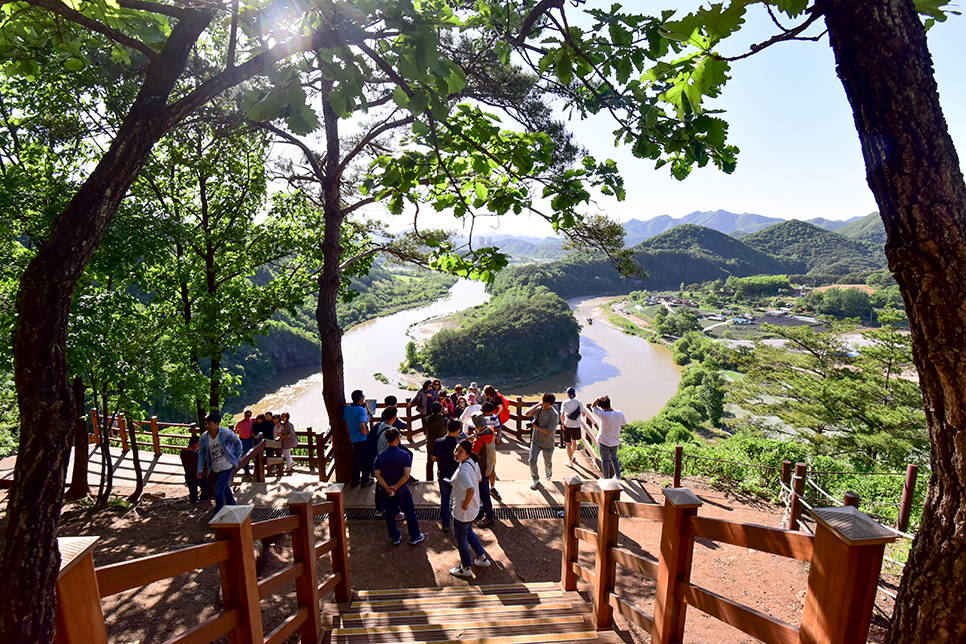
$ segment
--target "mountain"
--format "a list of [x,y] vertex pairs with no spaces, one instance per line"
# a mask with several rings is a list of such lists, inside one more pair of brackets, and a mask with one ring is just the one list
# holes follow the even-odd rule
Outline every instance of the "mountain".
[[626,231],[625,244],[630,247],[639,243],[644,240],[660,234],[677,226],[691,224],[702,226],[727,234],[737,231],[753,232],[784,220],[747,213],[741,215],[722,210],[716,211],[695,211],[679,219],[664,215],[645,221],[633,219],[628,221],[624,225]]
[[783,257],[798,270],[789,269],[793,272],[817,275],[845,275],[849,273],[879,270],[886,266],[886,260],[882,249],[866,242],[853,240],[837,233],[828,231],[806,222],[797,220],[788,220],[742,237],[741,242],[761,252]]
[[845,226],[839,228],[836,232],[851,239],[862,241],[874,244],[881,249],[886,244],[886,236],[884,225],[878,212],[874,212],[864,217],[858,218]]
[[533,259],[561,259],[566,253],[562,250],[563,239],[558,237],[548,237],[537,243],[511,238],[496,241],[492,242],[504,252],[514,258]]
[[713,229],[692,224],[680,225],[643,242],[632,249],[634,258],[648,274],[647,288],[665,288],[678,286],[682,282],[687,284],[726,278],[733,275],[739,277],[763,274],[777,274],[794,272],[796,264],[785,259],[752,247],[728,235]]
[[[714,211],[695,211],[679,219],[664,215],[645,221],[633,219],[624,224],[626,232],[625,242],[628,247],[633,246],[644,240],[664,232],[676,226],[691,224],[702,226],[739,238],[746,234],[758,231],[787,220],[748,213],[737,214],[724,210]],[[826,230],[834,230],[863,218],[857,217],[843,221],[831,220],[819,217],[807,221]]]

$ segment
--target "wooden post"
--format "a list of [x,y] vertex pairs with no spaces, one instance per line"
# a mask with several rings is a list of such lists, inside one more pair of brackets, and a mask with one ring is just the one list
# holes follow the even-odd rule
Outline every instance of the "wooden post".
[[524,407],[522,396],[517,396],[516,401],[517,408],[516,427],[516,431],[517,439],[522,439],[524,424],[523,426],[524,413],[523,415]]
[[851,506],[856,508],[860,508],[860,497],[855,493],[850,491],[846,491],[844,495],[843,500],[843,506]]
[[791,461],[785,459],[782,463],[781,476],[781,480],[783,484],[787,487],[791,488],[791,477],[792,467]]
[[611,549],[617,545],[619,517],[611,507],[613,502],[619,500],[622,489],[620,482],[613,479],[599,479],[600,491],[598,495],[598,516],[597,545],[593,594],[593,615],[596,630],[607,630],[613,626],[613,609],[610,604],[610,596],[615,589],[616,577],[616,561],[611,554]]
[[804,496],[807,473],[807,465],[804,463],[797,463],[795,469],[795,473],[792,480],[794,493],[792,496],[790,507],[789,530],[799,530],[799,520],[803,511],[803,506],[800,499]]
[[[264,447],[255,457],[255,462],[254,481],[258,483],[264,483],[266,474],[265,470],[266,468],[266,463],[264,451]],[[264,437],[260,442],[264,442]]]
[[150,419],[150,426],[151,430],[153,447],[155,456],[159,456],[161,453],[158,420],[157,416],[152,416]]
[[406,424],[406,432],[407,436],[411,441],[412,433],[413,435],[412,420],[413,420],[411,402],[412,399],[407,397],[405,401],[406,413],[406,418],[404,419]]
[[676,445],[675,448],[674,461],[673,488],[680,488],[681,475],[682,471],[683,449],[683,445]]
[[697,515],[698,508],[703,504],[692,491],[686,488],[671,488],[661,490],[665,496],[657,584],[655,594],[651,642],[655,644],[666,644],[683,641],[686,606],[681,594],[681,584],[689,582],[691,569],[694,541],[693,533],[689,529],[689,517]]
[[898,530],[903,531],[907,530],[911,513],[918,470],[918,465],[909,464],[908,466],[900,505],[898,523]]
[[304,572],[296,579],[296,596],[297,608],[307,608],[308,617],[300,626],[300,642],[314,644],[320,641],[322,634],[321,605],[318,587],[318,569],[315,548],[315,530],[312,503],[312,494],[308,492],[295,492],[289,498],[287,504],[290,514],[299,516],[300,526],[292,531],[293,560],[295,564],[302,563]]
[[189,432],[191,436],[199,435],[199,432],[197,428],[197,424],[195,423],[190,423],[188,427],[189,428]]
[[123,413],[117,415],[116,418],[118,425],[118,433],[119,431],[123,451],[127,451],[129,448],[127,434],[126,419]]
[[579,553],[579,542],[575,533],[575,528],[579,526],[580,520],[580,503],[575,496],[581,490],[582,482],[579,476],[574,476],[565,479],[564,519],[563,536],[562,569],[561,582],[563,591],[576,591],[577,575],[572,566],[578,561]]
[[316,448],[318,463],[318,469],[319,481],[323,482],[327,481],[326,471],[327,469],[327,460],[325,454],[326,453],[324,437],[325,439],[324,433],[320,433],[315,436],[316,444]]
[[867,639],[885,545],[896,540],[896,536],[852,506],[816,508],[812,513],[817,523],[799,637],[799,644],[864,644]]
[[315,442],[314,433],[311,427],[307,427],[307,449],[308,461],[310,472],[314,472],[316,465]]
[[57,541],[61,556],[61,566],[56,586],[57,604],[55,635],[55,644],[107,644],[108,640],[100,601],[100,597],[92,554],[97,537],[59,537]]
[[351,589],[350,585],[344,498],[343,491],[344,483],[335,483],[328,487],[326,493],[327,500],[335,503],[335,509],[328,514],[330,538],[337,539],[338,544],[332,551],[332,568],[334,574],[341,574],[341,578],[334,588],[334,592],[337,603],[346,604],[351,601]]
[[216,539],[230,541],[232,549],[232,558],[219,563],[224,609],[229,610],[237,608],[239,623],[229,634],[229,642],[241,644],[263,641],[264,637],[260,607],[251,523],[252,506],[235,505],[223,507],[208,524],[215,532]]

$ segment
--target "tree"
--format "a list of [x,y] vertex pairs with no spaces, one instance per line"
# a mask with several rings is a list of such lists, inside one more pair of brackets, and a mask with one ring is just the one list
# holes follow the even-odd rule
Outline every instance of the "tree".
[[699,393],[700,398],[705,407],[706,413],[712,425],[716,426],[720,425],[724,411],[724,405],[725,391],[723,381],[717,372],[709,372],[702,381]]
[[787,340],[784,348],[757,343],[743,378],[732,386],[728,398],[760,417],[776,416],[797,436],[809,441],[815,453],[851,459],[857,467],[865,469],[880,465],[897,468],[910,461],[922,461],[928,444],[928,437],[920,392],[914,381],[902,377],[912,361],[908,338],[894,326],[896,315],[883,314],[885,325],[880,329],[862,334],[869,344],[856,353],[843,341],[843,335],[855,329],[852,324],[830,321],[828,332],[817,333],[810,327],[781,327],[763,324],[765,330]]
[[168,323],[165,335],[169,338],[172,362],[180,362],[182,389],[192,397],[200,427],[207,412],[220,409],[233,381],[222,369],[223,355],[264,332],[267,321],[277,311],[300,306],[308,295],[314,269],[314,231],[305,225],[301,203],[281,197],[269,204],[264,164],[268,151],[268,136],[262,131],[245,131],[232,124],[205,120],[180,129],[165,137],[156,147],[132,190],[139,207],[150,213],[149,227],[159,239],[151,257],[146,257],[140,287],[150,294],[155,315]]

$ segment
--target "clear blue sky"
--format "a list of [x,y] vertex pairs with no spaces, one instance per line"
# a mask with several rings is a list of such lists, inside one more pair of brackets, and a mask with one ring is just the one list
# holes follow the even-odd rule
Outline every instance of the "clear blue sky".
[[[613,147],[612,126],[605,118],[569,124],[577,139],[599,159],[612,158],[617,161],[627,185],[627,199],[621,203],[603,196],[596,201],[600,211],[624,222],[633,218],[645,220],[665,214],[678,218],[694,211],[724,210],[783,218],[812,218],[845,219],[870,213],[878,208],[866,183],[858,139],[847,100],[836,74],[827,36],[818,42],[784,42],[733,64],[732,76],[721,97],[708,105],[723,110],[730,125],[730,142],[740,148],[738,169],[730,176],[710,167],[694,171],[683,183],[671,178],[667,169],[654,170],[652,162],[635,159],[625,150]],[[929,33],[929,45],[934,61],[943,110],[962,162],[966,157],[966,89],[962,81],[966,50],[966,16],[950,16],[947,22],[935,25]],[[721,52],[729,56],[746,51],[749,43],[764,40],[775,32],[765,13],[752,4],[740,41]],[[552,234],[549,226],[536,219],[524,217],[506,218],[493,233],[541,236]],[[674,3],[655,1],[626,4],[630,10],[655,11]],[[488,234],[488,226],[477,224],[476,234]],[[440,224],[452,229],[454,220],[439,220]],[[698,3],[681,1],[677,6],[692,7]],[[609,6],[611,1],[594,1],[589,4]]]

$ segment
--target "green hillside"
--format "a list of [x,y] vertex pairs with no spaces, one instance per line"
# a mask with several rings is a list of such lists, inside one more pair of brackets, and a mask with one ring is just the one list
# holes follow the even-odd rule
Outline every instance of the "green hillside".
[[851,273],[880,270],[886,266],[886,259],[882,250],[866,242],[849,239],[836,232],[830,232],[803,221],[789,220],[743,237],[741,242],[762,252],[786,258],[792,268],[785,269],[792,272],[827,275],[845,275]]
[[885,245],[886,239],[886,235],[884,225],[878,212],[874,212],[856,221],[850,223],[836,230],[837,233],[854,240],[875,244],[877,247],[881,248]]

